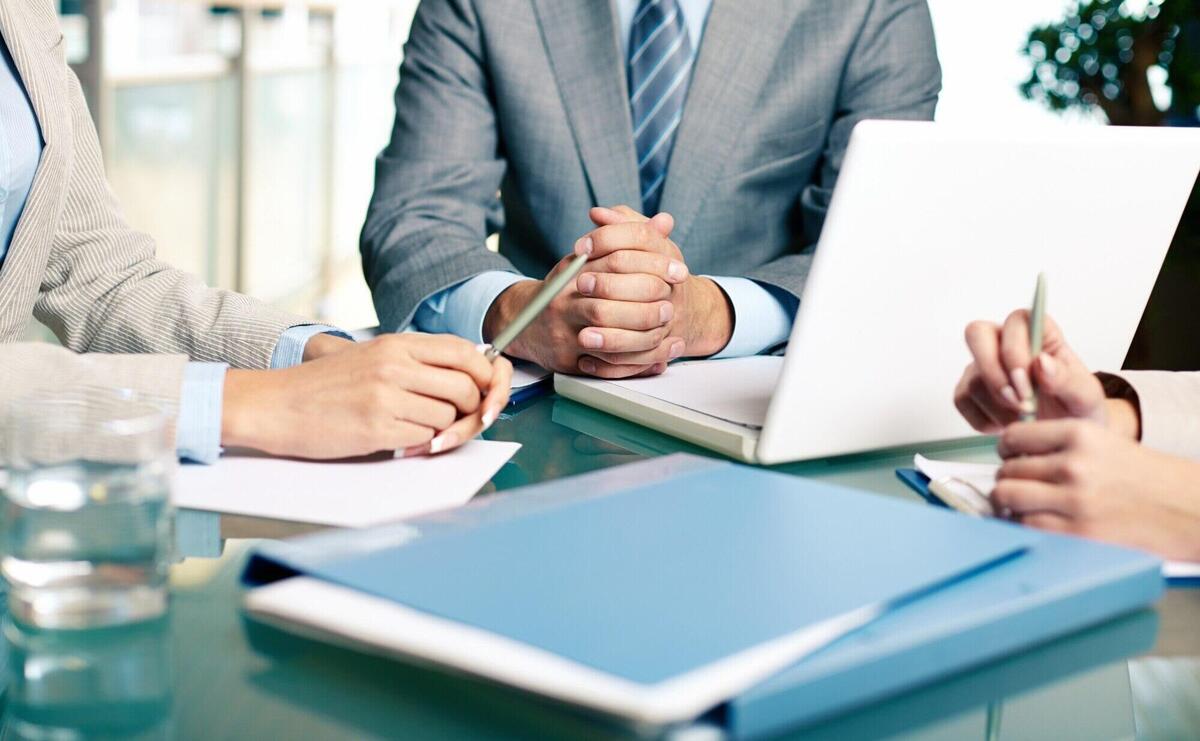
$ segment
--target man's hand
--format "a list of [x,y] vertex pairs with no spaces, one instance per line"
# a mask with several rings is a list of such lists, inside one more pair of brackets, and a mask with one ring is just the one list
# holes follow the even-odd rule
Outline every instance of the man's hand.
[[493,423],[507,402],[511,385],[512,364],[501,358],[490,364],[470,342],[446,335],[395,334],[356,344],[338,352],[289,369],[269,371],[231,370],[227,373],[223,398],[222,445],[255,448],[275,455],[319,459],[345,458],[387,450],[404,450],[406,454],[439,453],[463,444]]
[[1011,511],[1013,519],[1030,526],[1119,543],[1154,552],[1166,558],[1200,562],[1200,464],[1154,452],[1092,422],[1074,420],[1014,424],[1005,431],[999,445],[1000,455],[1006,459],[991,497],[996,509]]
[[[632,252],[627,256],[604,263],[613,272],[597,280],[604,283],[605,298],[583,294],[579,280],[565,288],[508,349],[508,353],[534,362],[551,370],[568,373],[588,372],[600,362],[584,357],[597,351],[624,353],[631,359],[619,371],[606,377],[625,377],[663,372],[667,362],[683,353],[686,342],[670,333],[675,306],[672,300],[672,285],[687,280],[686,266],[682,262],[657,254]],[[531,281],[515,284],[502,293],[490,307],[484,321],[484,338],[489,341],[508,325],[542,288],[544,281]],[[575,256],[571,255],[559,262],[548,276],[548,281],[566,267]],[[580,240],[579,251],[590,249],[591,235]],[[595,290],[596,286],[585,281],[581,286]],[[591,264],[584,270],[594,270]]]
[[997,433],[1020,417],[1023,404],[1032,398],[1036,382],[1038,395],[1038,417],[1044,420],[1070,418],[1085,419],[1114,428],[1133,440],[1138,438],[1138,413],[1128,401],[1106,400],[1101,383],[1069,347],[1061,330],[1050,317],[1045,318],[1043,352],[1035,359],[1030,354],[1029,311],[1019,310],[1009,316],[1002,327],[987,321],[975,321],[966,328],[966,341],[973,357],[960,380],[954,394],[956,407],[974,428],[985,433]]
[[588,354],[580,360],[583,372],[606,377],[621,377],[628,365],[652,361],[661,364],[679,357],[703,357],[717,353],[727,344],[732,334],[734,317],[730,302],[718,285],[710,279],[692,275],[687,271],[681,251],[669,237],[674,227],[674,218],[663,212],[650,219],[625,206],[613,209],[593,208],[589,215],[599,227],[577,245],[577,253],[590,254],[591,260],[576,282],[580,293],[601,300],[645,301],[626,286],[653,276],[638,272],[641,265],[651,270],[661,270],[665,259],[667,270],[684,279],[670,283],[667,298],[672,304],[669,335],[682,341],[682,346],[676,344],[666,358],[654,352],[639,352],[620,346],[624,328],[598,323],[583,330],[581,338]]

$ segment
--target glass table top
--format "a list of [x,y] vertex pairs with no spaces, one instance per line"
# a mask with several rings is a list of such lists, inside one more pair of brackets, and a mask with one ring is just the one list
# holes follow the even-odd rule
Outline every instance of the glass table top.
[[[176,527],[182,560],[171,569],[172,604],[164,619],[131,627],[72,633],[37,632],[3,621],[3,738],[55,739],[96,738],[599,738],[628,736],[628,730],[549,702],[482,681],[303,639],[246,620],[240,612],[240,569],[257,539],[286,537],[314,530],[314,526],[181,510]],[[1200,737],[1200,590],[1171,590],[1154,609],[1133,614],[803,729],[794,735],[822,739],[885,738],[918,739],[1171,739]],[[673,452],[704,453],[697,448],[552,395],[509,410],[486,436],[524,445],[479,496],[493,496],[521,486]],[[911,463],[912,451],[895,451],[783,466],[779,470],[896,497],[915,498],[894,476],[894,468]],[[935,448],[940,457],[987,461],[994,455],[986,440]],[[682,738],[718,738],[717,729],[701,724],[673,733]]]

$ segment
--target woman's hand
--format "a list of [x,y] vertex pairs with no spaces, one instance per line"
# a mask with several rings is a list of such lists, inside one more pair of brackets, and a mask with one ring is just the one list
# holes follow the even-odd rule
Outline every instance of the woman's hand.
[[997,511],[1009,511],[1014,520],[1033,527],[1122,544],[1157,553],[1167,559],[1200,561],[1200,464],[1155,452],[1092,422],[1077,420],[1017,423],[1006,429],[997,448],[1004,460],[991,498]]
[[1119,428],[1124,435],[1137,439],[1138,412],[1128,401],[1106,400],[1102,384],[1070,348],[1057,324],[1047,316],[1045,321],[1042,353],[1034,359],[1030,351],[1029,311],[1021,310],[1011,314],[1002,327],[987,321],[975,321],[966,328],[966,342],[974,358],[961,377],[954,394],[956,407],[973,428],[993,435],[1019,419],[1024,409],[1031,408],[1036,382],[1038,418],[1044,420],[1069,418],[1082,419]]
[[472,343],[449,335],[394,334],[357,344],[289,369],[269,371],[231,370],[227,373],[223,399],[222,445],[253,448],[277,455],[319,459],[352,457],[387,450],[403,450],[406,454],[437,453],[462,445],[494,422],[509,399],[512,365],[502,357],[490,364]]

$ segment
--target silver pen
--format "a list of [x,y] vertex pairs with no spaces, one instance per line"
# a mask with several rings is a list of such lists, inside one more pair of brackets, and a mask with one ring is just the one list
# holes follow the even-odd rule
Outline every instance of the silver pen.
[[479,345],[479,349],[489,361],[493,361],[502,354],[511,343],[517,339],[551,302],[555,296],[567,286],[582,270],[589,259],[587,255],[579,255],[574,258],[564,270],[547,282],[541,290],[493,340],[490,344]]

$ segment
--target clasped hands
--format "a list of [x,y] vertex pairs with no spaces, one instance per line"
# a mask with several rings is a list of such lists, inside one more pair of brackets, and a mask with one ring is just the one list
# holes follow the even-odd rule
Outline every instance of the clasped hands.
[[[573,252],[591,257],[582,274],[555,298],[547,309],[508,349],[508,353],[557,372],[578,373],[612,379],[661,374],[670,361],[683,357],[704,357],[723,350],[732,335],[734,316],[728,297],[713,280],[691,274],[677,245],[670,238],[675,219],[665,213],[649,218],[623,205],[615,208],[592,208],[589,215],[597,228],[578,240]],[[540,291],[543,281],[529,280],[512,285],[495,300],[484,321],[484,339],[490,341]],[[568,264],[575,254],[561,260],[546,278],[550,279]]]

